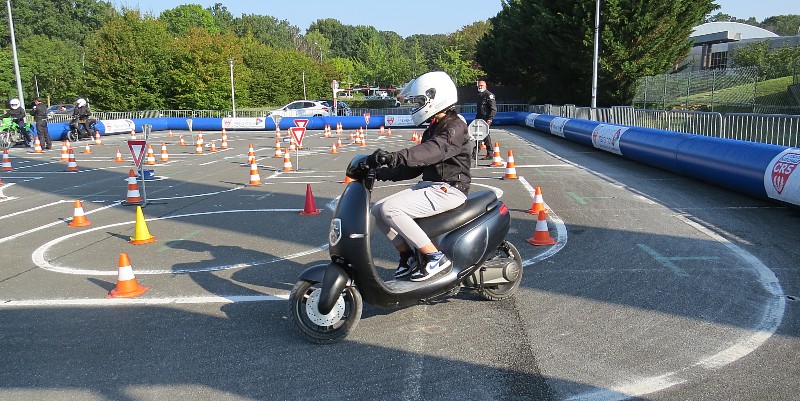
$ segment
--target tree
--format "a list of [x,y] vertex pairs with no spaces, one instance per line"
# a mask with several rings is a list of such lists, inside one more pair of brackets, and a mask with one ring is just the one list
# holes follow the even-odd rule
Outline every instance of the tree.
[[[521,85],[539,102],[551,102],[588,104],[591,96],[595,0],[564,0],[557,2],[542,0],[508,0],[499,14],[491,19],[492,29],[478,42],[476,58],[491,77],[501,80],[505,83]],[[659,0],[608,0],[602,2],[598,102],[602,104],[629,104],[634,94],[636,79],[641,76],[659,74],[668,71],[688,53],[691,47],[688,37],[695,26],[703,22],[705,16],[718,7],[709,0],[681,1],[666,2]]]
[[199,4],[184,4],[168,10],[163,11],[158,18],[167,25],[167,31],[177,36],[181,36],[186,35],[191,28],[198,28],[203,29],[211,33],[220,33],[220,28],[216,25],[216,21],[210,10],[204,9]]
[[731,58],[734,64],[738,67],[758,67],[761,75],[761,79],[770,79],[793,75],[800,64],[800,48],[787,46],[776,49],[771,49],[770,41],[760,41],[750,43],[732,53]]
[[780,15],[778,16],[773,16],[765,19],[760,26],[777,34],[783,36],[789,36],[800,35],[800,15]]
[[214,6],[205,9],[210,12],[213,18],[215,25],[219,28],[221,33],[228,33],[232,31],[234,23],[235,18],[226,7],[221,3],[215,3]]
[[276,48],[295,49],[299,41],[300,35],[300,29],[292,25],[286,20],[279,20],[270,16],[264,16],[252,14],[244,14],[239,18],[235,19],[233,23],[233,31],[237,36],[242,37],[249,35],[262,43]]
[[68,40],[48,39],[40,34],[21,40],[18,47],[20,65],[27,68],[22,69],[21,76],[26,94],[26,99],[32,99],[37,93],[38,86],[38,95],[57,103],[71,103],[78,97],[85,96],[84,89],[85,85],[84,76],[85,67],[82,61],[82,48],[75,42]]
[[[14,22],[15,36],[18,43],[22,40],[37,35],[42,35],[52,39],[69,40],[83,45],[86,36],[100,27],[105,19],[117,13],[110,2],[94,0],[55,1],[51,0],[27,0],[25,1],[14,1],[12,5],[12,13]],[[2,15],[6,16],[0,24],[0,46],[6,47],[10,44],[10,37],[5,4],[3,4]]]

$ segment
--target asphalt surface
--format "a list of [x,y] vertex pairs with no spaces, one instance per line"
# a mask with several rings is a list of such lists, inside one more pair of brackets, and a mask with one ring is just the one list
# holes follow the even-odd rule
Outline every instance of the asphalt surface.
[[[86,156],[84,141],[74,146],[79,172],[67,172],[56,141],[53,151],[38,155],[17,147],[9,152],[14,171],[0,173],[0,357],[0,400],[154,400],[158,399],[275,400],[385,399],[390,400],[678,400],[799,400],[800,350],[798,314],[800,254],[798,243],[800,212],[642,165],[522,127],[500,127],[491,131],[504,160],[513,149],[518,180],[502,179],[506,169],[482,160],[474,170],[474,189],[496,190],[513,213],[509,239],[521,251],[526,270],[520,291],[510,300],[490,303],[467,291],[442,302],[399,309],[366,306],[359,327],[340,344],[321,346],[304,342],[287,321],[287,296],[302,269],[325,260],[328,226],[348,161],[356,154],[410,146],[410,130],[394,130],[391,138],[367,131],[367,146],[353,145],[345,135],[339,154],[329,153],[335,139],[310,130],[291,172],[283,172],[284,159],[274,157],[274,132],[228,132],[229,149],[197,155],[190,132],[155,132],[151,140],[157,161],[164,141],[171,161],[151,166],[157,179],[146,182],[145,228],[157,241],[135,246],[128,242],[136,234],[135,207],[124,205],[131,160],[124,135],[107,137]],[[119,253],[128,253],[138,283],[150,289],[134,300],[104,298],[116,285]],[[558,245],[533,247],[526,240],[533,236],[537,218],[527,213],[538,185],[550,210],[548,226]],[[373,253],[387,280],[397,259],[385,238],[372,238]],[[249,186],[248,144],[255,146],[262,186]],[[81,200],[90,227],[69,227],[76,200]],[[408,183],[381,183],[374,192],[374,201],[399,189]],[[308,187],[320,215],[299,215],[309,202]],[[204,140],[220,146],[220,132],[204,132]],[[119,148],[126,162],[112,161]],[[177,146],[181,134],[190,146]]]

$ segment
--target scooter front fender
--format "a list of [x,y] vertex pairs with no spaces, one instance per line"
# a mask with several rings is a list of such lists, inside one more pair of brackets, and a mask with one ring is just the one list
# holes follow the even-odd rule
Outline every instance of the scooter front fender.
[[325,315],[331,312],[343,290],[351,281],[349,275],[342,267],[332,262],[327,264],[322,264],[313,266],[307,269],[300,275],[300,279],[317,283],[321,283],[321,292],[318,306],[319,312]]

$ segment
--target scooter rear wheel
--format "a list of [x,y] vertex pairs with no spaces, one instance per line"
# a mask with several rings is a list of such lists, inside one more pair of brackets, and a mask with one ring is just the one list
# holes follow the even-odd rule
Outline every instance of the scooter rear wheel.
[[321,289],[319,283],[302,280],[296,283],[289,297],[289,318],[296,330],[308,341],[319,344],[326,344],[338,342],[347,336],[349,332],[357,327],[362,313],[363,305],[361,295],[355,287],[348,287],[344,289],[332,311],[326,315],[322,315],[318,309],[318,299]]
[[506,299],[514,295],[519,287],[523,274],[523,269],[521,255],[514,245],[507,241],[503,241],[498,248],[493,258],[513,258],[518,269],[513,280],[507,283],[498,285],[489,285],[485,286],[480,290],[480,294],[484,299],[493,301]]

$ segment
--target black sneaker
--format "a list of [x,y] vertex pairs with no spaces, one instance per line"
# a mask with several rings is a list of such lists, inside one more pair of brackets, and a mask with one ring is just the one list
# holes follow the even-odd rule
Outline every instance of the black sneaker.
[[485,160],[489,160],[493,159],[493,157],[489,155],[486,155],[480,159]]
[[425,266],[418,269],[412,273],[410,280],[417,282],[426,280],[441,272],[449,271],[452,265],[448,258],[441,252],[437,252],[428,256],[428,262]]
[[394,278],[403,278],[408,276],[412,274],[418,267],[418,263],[416,258],[412,252],[409,256],[401,255],[399,265],[394,274]]

